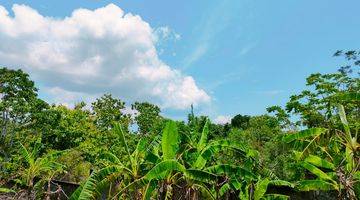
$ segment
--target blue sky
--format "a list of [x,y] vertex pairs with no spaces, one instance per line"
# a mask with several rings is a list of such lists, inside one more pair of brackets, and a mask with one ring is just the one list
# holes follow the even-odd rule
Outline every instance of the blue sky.
[[[265,113],[265,108],[272,105],[284,105],[290,95],[300,91],[305,88],[305,79],[309,74],[317,72],[323,73],[336,71],[342,60],[333,58],[332,54],[339,49],[358,49],[360,45],[359,37],[360,33],[360,15],[358,11],[360,1],[354,0],[345,1],[319,0],[315,1],[305,0],[300,1],[292,0],[285,1],[235,0],[216,1],[202,0],[195,1],[137,0],[105,1],[99,0],[25,1],[8,1],[0,0],[0,4],[10,12],[13,4],[24,4],[38,11],[41,15],[61,19],[72,14],[74,9],[85,8],[92,10],[114,3],[126,13],[138,15],[154,29],[161,27],[168,27],[173,35],[180,35],[178,39],[166,38],[155,44],[160,59],[174,70],[180,71],[185,76],[190,76],[195,80],[197,87],[205,91],[211,99],[206,105],[199,104],[196,110],[201,114],[209,115],[214,119],[219,116],[233,116],[239,113],[252,115]],[[189,109],[179,109],[168,106],[164,109],[165,115],[177,118],[184,118]],[[43,81],[39,77],[39,85],[46,87],[49,81]],[[51,96],[43,93],[44,98],[51,98]],[[2,64],[11,65],[10,61]],[[41,72],[35,76],[41,76]]]

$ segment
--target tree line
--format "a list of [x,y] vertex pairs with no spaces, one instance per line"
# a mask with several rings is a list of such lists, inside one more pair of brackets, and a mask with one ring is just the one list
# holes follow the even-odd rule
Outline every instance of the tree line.
[[[160,107],[148,102],[135,102],[130,107],[137,114],[131,115],[125,110],[126,106],[125,102],[106,93],[88,105],[84,101],[71,106],[50,104],[38,97],[38,90],[28,74],[21,70],[0,68],[0,122],[1,126],[0,147],[0,196],[22,199],[55,199],[60,196],[71,199],[252,199],[283,199],[296,198],[295,193],[307,192],[305,198],[324,199],[359,199],[360,191],[360,159],[359,128],[360,110],[359,51],[337,51],[334,56],[345,58],[346,64],[336,72],[328,74],[312,73],[306,80],[307,89],[297,94],[292,95],[284,107],[278,106],[269,107],[266,114],[253,116],[239,114],[233,117],[229,124],[215,124],[206,116],[197,116],[191,109],[185,121],[171,120],[161,115]],[[78,188],[70,194],[66,194],[56,180],[65,181],[78,184]]]

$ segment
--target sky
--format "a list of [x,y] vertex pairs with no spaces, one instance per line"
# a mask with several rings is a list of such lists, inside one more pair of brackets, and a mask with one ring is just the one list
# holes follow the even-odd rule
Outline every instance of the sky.
[[12,68],[20,68],[29,73],[39,89],[39,96],[50,102],[71,105],[82,100],[90,102],[105,93],[111,93],[127,102],[128,107],[133,101],[149,101],[160,106],[165,116],[177,119],[185,119],[192,103],[195,108],[195,112],[200,115],[207,115],[218,123],[226,123],[236,114],[258,115],[266,113],[266,108],[273,105],[284,105],[290,96],[306,88],[304,79],[312,73],[334,73],[344,61],[331,55],[338,49],[350,50],[359,48],[360,23],[359,0],[340,1],[328,0],[286,0],[221,0],[174,1],[162,0],[120,0],[116,1],[94,0],[64,0],[60,1],[38,0],[0,0],[0,65]]

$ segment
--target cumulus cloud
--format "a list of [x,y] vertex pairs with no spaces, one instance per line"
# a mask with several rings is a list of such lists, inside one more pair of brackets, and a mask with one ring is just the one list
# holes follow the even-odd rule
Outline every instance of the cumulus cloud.
[[226,116],[221,115],[217,116],[214,120],[214,123],[219,124],[226,124],[231,122],[231,118],[233,117],[229,116]]
[[53,103],[57,104],[61,104],[69,107],[73,107],[75,103],[78,103],[82,101],[87,102],[92,102],[96,100],[96,97],[99,95],[90,95],[82,92],[78,92],[68,91],[63,89],[59,87],[53,87],[51,88],[44,88],[44,92],[51,98]]
[[[156,44],[159,40],[153,28],[139,16],[124,12],[121,8],[113,4],[94,10],[82,9],[74,10],[71,16],[63,18],[54,18],[41,15],[35,10],[28,6],[15,4],[12,8],[13,17],[4,7],[0,6],[0,64],[10,67],[21,67],[49,89],[44,90],[54,96],[57,101],[63,101],[68,98],[77,100],[81,96],[85,96],[90,99],[103,93],[111,93],[127,101],[151,101],[165,107],[180,109],[187,108],[192,104],[196,105],[210,102],[210,96],[202,89],[198,87],[195,81],[191,76],[187,76],[174,69],[159,59]],[[171,31],[167,28],[160,29],[162,37],[169,36]]]

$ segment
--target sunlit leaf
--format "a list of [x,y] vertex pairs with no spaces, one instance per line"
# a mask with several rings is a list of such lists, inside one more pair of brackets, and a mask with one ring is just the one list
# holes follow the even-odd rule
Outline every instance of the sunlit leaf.
[[173,159],[175,158],[178,147],[179,139],[178,132],[176,124],[176,122],[172,121],[168,121],[166,124],[162,134],[162,139],[161,146],[162,144],[163,157],[165,160],[168,159]]
[[321,180],[305,180],[297,182],[296,189],[300,191],[308,191],[321,190],[330,191],[328,190],[333,190],[337,189],[334,185],[328,182]]
[[283,141],[287,143],[291,142],[295,140],[301,140],[309,137],[313,137],[318,136],[326,132],[327,129],[323,128],[311,128],[309,129],[303,130],[296,133],[290,133],[286,134],[283,138]]
[[312,173],[317,176],[321,179],[333,181],[334,183],[334,180],[328,175],[324,172],[318,168],[311,164],[306,162],[302,162],[301,165],[302,166],[306,169],[310,171]]
[[254,196],[254,200],[259,200],[265,195],[268,185],[270,182],[270,180],[266,178],[265,179],[258,181],[256,185],[255,186]]
[[209,120],[207,119],[203,128],[201,136],[198,144],[197,147],[200,151],[205,147],[207,143],[207,139],[209,130]]
[[305,162],[311,163],[312,164],[318,167],[329,169],[335,169],[335,168],[334,164],[326,160],[314,155],[309,155],[306,159],[305,157]]
[[157,179],[162,179],[164,174],[163,172],[170,171],[176,171],[185,172],[185,167],[175,160],[166,160],[161,162],[152,168],[144,177],[144,178],[148,180]]

